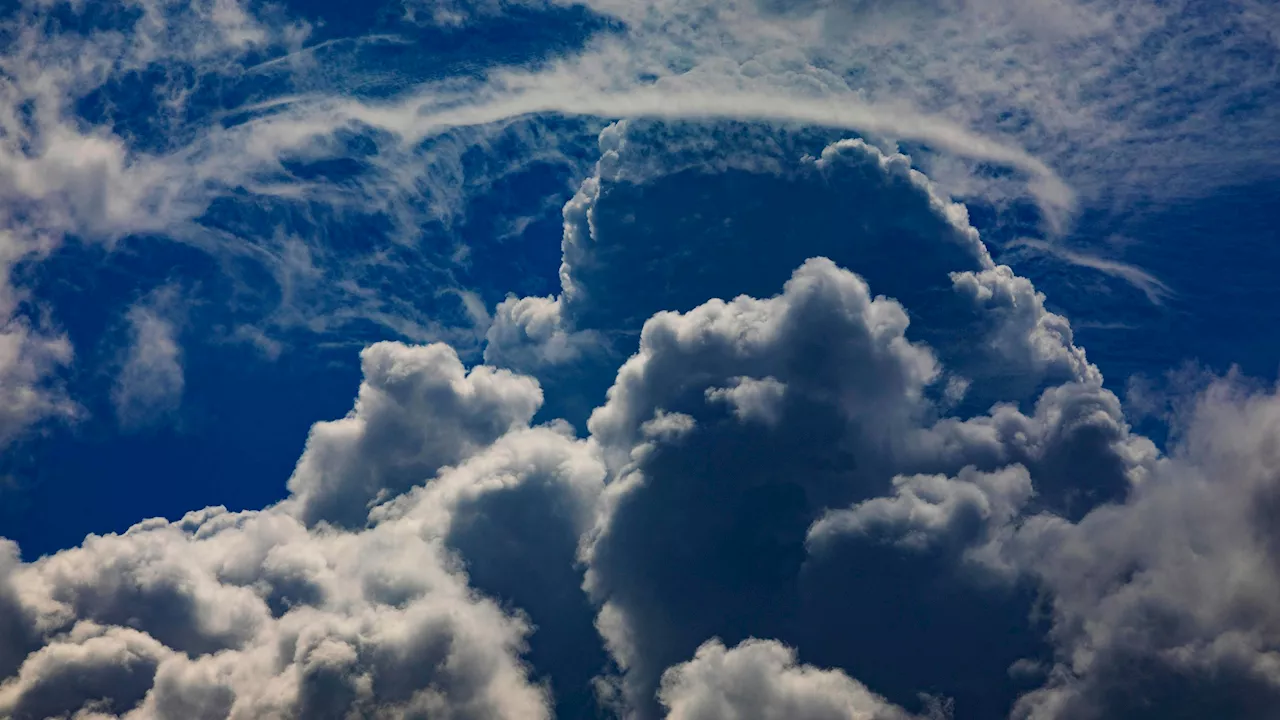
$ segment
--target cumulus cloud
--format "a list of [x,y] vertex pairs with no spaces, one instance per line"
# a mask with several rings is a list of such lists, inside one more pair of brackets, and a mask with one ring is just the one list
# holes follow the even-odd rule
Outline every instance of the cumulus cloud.
[[[587,425],[612,477],[583,550],[587,589],[599,607],[596,623],[620,672],[604,684],[635,717],[655,717],[661,673],[714,635],[736,642],[759,633],[798,643],[837,664],[850,662],[901,697],[923,686],[955,689],[980,713],[1005,711],[1014,694],[1004,668],[1035,646],[1007,639],[984,661],[933,652],[935,663],[873,662],[812,628],[828,625],[865,632],[881,653],[932,646],[931,633],[896,625],[897,638],[867,625],[905,591],[956,597],[951,633],[1002,633],[1009,612],[1032,623],[1017,571],[1001,553],[1024,514],[1046,511],[1077,519],[1101,502],[1120,499],[1148,476],[1159,455],[1150,440],[1131,433],[1119,401],[1080,348],[1066,319],[1047,310],[1044,298],[1029,281],[992,261],[962,207],[949,201],[901,155],[887,154],[861,141],[831,143],[818,158],[788,159],[785,144],[751,162],[709,162],[696,143],[669,145],[664,124],[628,123],[601,133],[602,160],[565,211],[561,297],[539,306],[560,312],[557,329],[606,331],[617,338],[644,317],[637,352],[622,367]],[[792,256],[827,248],[857,275],[824,258],[802,261],[779,295],[703,301],[693,297],[759,291]],[[751,198],[784,192],[794,203],[787,224],[819,218],[797,230],[752,209]],[[800,241],[752,245],[750,265],[733,263],[738,226]],[[955,573],[962,556],[983,578]],[[830,602],[831,597],[858,597],[855,605]],[[994,669],[984,681],[975,667]]]
[[[625,2],[394,2],[370,33],[348,38],[279,9],[233,0],[194,3],[142,0],[94,14],[82,3],[25,3],[4,22],[8,49],[3,58],[0,212],[22,255],[65,234],[113,242],[141,233],[168,237],[224,257],[251,258],[279,277],[287,264],[273,235],[242,221],[267,207],[323,258],[333,218],[374,221],[388,236],[363,258],[332,259],[318,267],[324,278],[279,307],[257,308],[245,325],[333,333],[366,323],[412,341],[449,340],[478,349],[483,333],[457,298],[475,282],[454,273],[469,244],[457,231],[471,200],[530,168],[550,166],[575,179],[587,171],[581,150],[603,118],[634,117],[834,127],[855,131],[889,149],[909,144],[947,190],[999,200],[1030,195],[1041,205],[1050,231],[1066,227],[1081,189],[1086,198],[1195,194],[1250,173],[1265,176],[1276,169],[1266,149],[1277,125],[1271,102],[1274,9],[1253,0],[1233,0],[1212,14],[1186,2],[1120,6],[1110,2],[1016,3],[1001,1],[882,3],[662,2],[643,12]],[[436,47],[414,35],[522,22],[542,18],[551,29],[511,50],[469,58],[464,73],[446,49],[400,68],[380,65],[370,47]],[[409,282],[386,282],[426,272],[451,292],[424,296]],[[1159,293],[1159,284],[1127,265],[1092,263]],[[469,150],[501,145],[504,151],[478,165]],[[558,352],[572,355],[572,332],[561,329]],[[76,33],[49,19],[58,12],[76,21]],[[414,247],[414,241],[438,231],[440,243]],[[1236,132],[1218,132],[1227,118]]]
[[[1248,714],[1274,691],[1267,610],[1268,436],[1276,400],[1220,384],[1206,394],[1170,457],[1129,432],[1118,402],[1031,285],[1000,266],[939,276],[957,311],[976,314],[984,351],[1047,384],[1028,411],[1008,402],[965,417],[951,417],[930,390],[947,378],[948,353],[911,338],[915,321],[900,302],[873,294],[867,280],[825,258],[802,263],[777,295],[716,300],[651,317],[582,440],[563,422],[529,425],[543,398],[535,379],[482,365],[467,369],[449,346],[373,345],[362,354],[365,380],[349,417],[316,425],[290,484],[294,497],[266,510],[233,513],[214,507],[174,521],[154,520],[27,564],[7,544],[0,584],[6,671],[0,705],[11,716],[200,717],[343,716],[548,717],[602,668],[601,641],[617,671],[596,683],[632,717],[912,717],[904,687],[950,690],[940,679],[989,662],[968,656],[877,657],[890,643],[925,652],[934,629],[849,641],[848,622],[883,623],[884,599],[947,597],[957,624],[993,627],[979,608],[1031,612],[1008,588],[1030,581],[1046,593],[1056,661],[1044,686],[1019,698],[1013,715],[1036,719],[1165,712],[1188,676]],[[1012,583],[972,583],[953,561],[960,556]],[[1137,665],[1150,706],[1125,705],[1131,685],[1120,670]],[[799,663],[792,644],[832,659],[827,670]],[[999,706],[1012,680],[998,672],[989,702]],[[892,701],[861,684],[867,668]],[[909,181],[895,191],[917,198],[925,187]],[[1005,641],[995,658],[1026,647]],[[950,706],[935,702],[920,711],[937,715]]]
[[[365,495],[359,495],[360,529],[310,528],[294,512],[298,499],[262,510],[236,513],[213,507],[176,520],[149,519],[119,535],[91,536],[80,546],[25,564],[5,543],[0,588],[4,612],[0,713],[13,718],[68,716],[138,718],[380,717],[549,718],[554,702],[524,660],[533,626],[527,614],[506,609],[514,596],[545,622],[553,642],[575,631],[537,601],[568,587],[582,597],[572,565],[578,536],[589,526],[605,472],[593,452],[564,425],[527,426],[538,399],[536,382],[479,366],[466,375],[450,348],[382,345],[365,352],[367,379],[352,415],[360,419],[362,441],[344,448],[382,449],[362,460],[382,459],[379,469],[335,461],[322,466],[331,475],[345,471],[358,492],[376,493],[378,481],[399,497],[378,507],[365,527]],[[325,432],[321,424],[300,465],[305,466]],[[509,582],[526,566],[538,570],[519,584]],[[492,595],[481,596],[468,572]]]
[[[238,514],[211,508],[174,521],[154,520],[27,564],[7,542],[0,554],[0,711],[9,716],[544,718],[600,668],[602,639],[614,667],[598,684],[635,717],[906,716],[907,688],[961,689],[989,662],[936,648],[935,627],[900,611],[907,597],[951,631],[967,625],[999,661],[1021,647],[990,614],[1027,617],[1020,582],[1045,593],[1054,661],[1045,686],[1022,696],[1013,714],[1037,720],[1188,713],[1187,687],[1218,713],[1259,716],[1276,694],[1270,436],[1273,396],[1212,389],[1168,458],[1131,431],[1118,400],[1032,283],[992,261],[954,193],[1038,202],[1048,233],[1063,228],[1079,199],[1183,196],[1274,168],[1273,8],[1239,0],[1208,14],[1190,3],[816,2],[588,1],[607,24],[458,78],[359,66],[361,48],[406,42],[393,34],[307,43],[308,25],[249,3],[144,1],[85,20],[84,32],[57,33],[43,3],[26,4],[7,22],[0,78],[0,216],[4,269],[38,260],[66,235],[112,244],[158,233],[234,263],[252,257],[274,278],[282,299],[243,325],[246,337],[267,337],[259,325],[327,332],[363,321],[405,338],[457,340],[464,355],[487,330],[486,364],[469,368],[450,346],[376,343],[362,353],[363,384],[349,416],[314,426],[281,505]],[[509,296],[489,319],[458,272],[475,251],[455,233],[471,198],[542,162],[573,181],[590,172],[577,145],[618,116],[641,117],[600,134],[601,160],[565,208],[559,295]],[[0,443],[44,418],[76,414],[53,380],[72,348],[52,324],[29,318],[15,291],[2,309]],[[169,408],[182,387],[176,321],[145,302],[127,315],[135,338],[117,391],[121,420]],[[507,3],[403,4],[415,27],[490,22]],[[1012,582],[975,593],[952,561],[959,554]],[[349,257],[340,220],[383,229],[367,256]],[[590,419],[586,441],[561,421],[531,427],[547,387],[557,415]],[[156,106],[139,129],[112,102],[133,92]],[[865,137],[830,144],[820,131],[760,131],[761,124],[853,129]],[[1001,672],[974,713],[1007,710],[1008,677]],[[1093,263],[1156,291],[1162,287],[1128,268]],[[477,167],[469,151],[500,146],[503,159]],[[799,663],[791,644],[819,656],[830,671]],[[747,150],[721,153],[723,137],[746,138]],[[205,107],[199,88],[233,88]],[[936,177],[913,170],[908,148]],[[236,83],[265,78],[261,92]]]
[[502,434],[529,421],[542,403],[542,391],[533,379],[483,365],[466,370],[452,348],[442,344],[416,347],[380,342],[361,352],[364,377],[354,410],[344,419],[316,424],[309,435],[306,448],[289,482],[300,518],[309,525],[324,521],[350,527],[363,524],[370,504],[393,497],[433,477],[441,467],[457,463],[496,440]]
[[541,689],[529,683],[518,657],[528,627],[490,602],[474,597],[436,542],[401,525],[373,536],[313,535],[291,518],[272,511],[235,515],[213,508],[173,523],[153,521],[17,569],[12,576],[36,629],[49,643],[28,657],[0,692],[7,716],[48,717],[95,709],[120,717],[236,717],[325,716],[379,712],[400,716],[448,711],[455,717],[545,717],[547,702]]
[[[930,404],[923,391],[939,377],[937,361],[930,349],[906,339],[907,315],[895,301],[871,297],[864,281],[827,260],[811,260],[797,270],[780,295],[762,301],[742,296],[728,303],[713,300],[685,314],[659,313],[644,326],[639,352],[623,366],[605,404],[592,415],[589,427],[615,477],[602,498],[600,518],[585,552],[588,590],[601,606],[597,623],[620,668],[623,698],[639,718],[656,716],[652,698],[663,670],[713,635],[743,637],[748,633],[786,634],[798,607],[807,529],[828,508],[876,495],[887,486],[895,468],[930,461],[931,448],[915,444],[918,435],[929,435]],[[786,389],[770,396],[773,422],[760,423],[719,399],[725,387],[752,388],[742,377],[773,378],[753,389]],[[676,413],[686,418],[678,434],[649,431]]]
[[1018,276],[1006,265],[975,272],[958,272],[951,275],[956,291],[969,297],[989,323],[985,338],[990,353],[982,357],[982,367],[989,373],[1006,373],[1013,382],[1029,382],[1034,387],[1038,382],[1072,380],[1095,383],[1101,380],[1099,372],[1087,360],[1083,349],[1075,345],[1070,323],[1065,318],[1045,309],[1045,296],[1036,290],[1029,280]]
[[860,720],[906,720],[912,716],[838,670],[823,670],[798,663],[794,650],[774,641],[748,640],[728,650],[723,643],[713,640],[700,646],[692,660],[672,667],[664,673],[659,695],[670,720],[726,720],[749,717],[760,720],[835,720],[839,718],[856,718]]
[[1147,480],[1121,502],[1100,506],[1074,524],[1045,514],[1028,518],[1007,544],[1014,563],[1041,583],[1051,599],[1057,660],[1045,687],[1023,697],[1013,711],[1018,718],[1191,717],[1207,713],[1227,717],[1268,716],[1280,692],[1280,676],[1276,672],[1276,614],[1270,598],[1280,583],[1275,562],[1276,457],[1273,443],[1278,420],[1276,395],[1223,379],[1199,394],[1182,420],[1180,440]]
[[786,389],[784,384],[771,377],[760,379],[745,377],[732,379],[730,387],[718,388],[707,388],[706,393],[707,400],[727,403],[732,407],[735,415],[742,421],[754,420],[770,424],[778,422],[780,406]]
[[[745,292],[761,298],[777,291],[794,268],[817,254],[858,271],[877,291],[898,299],[921,316],[921,337],[935,345],[964,346],[970,339],[955,312],[935,300],[950,291],[947,272],[981,270],[992,264],[962,205],[951,202],[901,154],[886,153],[858,139],[834,143],[803,133],[777,141],[764,138],[728,150],[718,139],[726,132],[755,138],[750,127],[633,121],[605,128],[598,139],[603,157],[564,209],[560,297],[540,300],[507,321],[501,308],[485,356],[540,377],[553,397],[583,393],[596,405],[613,378],[613,370],[634,348],[634,339],[647,319],[664,309],[691,310],[709,297],[730,298]],[[572,377],[562,377],[549,362],[566,345],[596,348],[613,364],[570,362]],[[779,214],[761,197],[777,198],[792,210]],[[510,321],[529,329],[508,328]]]
[[[563,284],[560,297],[509,298],[491,330],[491,359],[570,379],[639,340],[579,439],[567,422],[530,425],[544,401],[540,380],[486,364],[467,367],[449,345],[374,344],[361,353],[364,380],[348,417],[315,424],[281,504],[257,512],[207,509],[174,521],[154,520],[30,563],[7,557],[0,599],[12,619],[3,628],[12,678],[2,686],[8,713],[102,713],[122,717],[249,717],[356,713],[394,716],[535,717],[592,711],[591,679],[605,701],[629,717],[702,716],[741,707],[906,718],[919,690],[955,695],[967,712],[1006,712],[1020,688],[1003,668],[1037,649],[1036,640],[994,639],[984,659],[935,649],[937,628],[883,617],[906,594],[928,611],[948,597],[947,630],[991,635],[1014,617],[1032,634],[1031,603],[1017,588],[1043,587],[1056,614],[1049,641],[1063,653],[1044,688],[1024,696],[1017,707],[1040,713],[1090,696],[1091,667],[1074,652],[1072,627],[1096,627],[1070,599],[1072,559],[1047,554],[1071,546],[1061,538],[1153,489],[1175,461],[1129,430],[1120,403],[1031,283],[992,261],[966,214],[902,157],[855,140],[828,144],[818,157],[796,157],[784,146],[764,164],[721,169],[734,180],[716,185],[691,144],[676,174],[655,173],[650,148],[666,131],[660,123],[617,126],[602,134],[605,156],[565,210]],[[701,262],[638,263],[637,226],[659,235],[688,215],[681,206],[636,203],[685,195],[693,179],[707,227],[765,221],[766,210],[731,212],[743,195],[787,183],[800,188],[797,209],[828,208],[797,248],[784,241],[760,251],[779,262],[752,276],[730,264],[692,284]],[[736,234],[705,235],[691,251],[730,258]],[[647,295],[628,292],[653,274],[669,276]],[[789,647],[798,647],[832,671],[799,664]],[[828,248],[857,272],[827,258],[797,256]]]
[[940,542],[957,546],[982,545],[982,540],[991,541],[998,532],[1005,531],[1018,516],[1033,494],[1031,479],[1025,468],[1018,464],[995,472],[986,474],[967,467],[954,479],[939,475],[898,476],[893,479],[893,496],[875,498],[861,503],[848,510],[829,513],[810,528],[808,538],[811,544],[821,544],[828,536],[847,534],[867,536],[913,550],[925,550]]
[[566,327],[558,297],[532,297],[518,298],[512,295],[498,305],[493,321],[486,333],[485,362],[500,366],[536,369],[577,361],[584,353],[602,349],[605,340],[592,330],[576,332]]
[[17,676],[0,687],[0,706],[10,718],[39,718],[60,716],[70,708],[93,707],[94,701],[110,706],[132,707],[143,698],[161,661],[174,653],[148,635],[125,628],[105,628],[91,624],[79,626],[64,640],[55,641],[28,657]]
[[[841,534],[865,537],[916,551],[940,549],[963,552],[969,570],[987,570],[1034,583],[1044,594],[1052,623],[1048,636],[1055,650],[1042,687],[1025,694],[1013,705],[1011,717],[1039,720],[1066,718],[1266,717],[1277,699],[1275,615],[1269,600],[1276,587],[1273,505],[1276,494],[1272,441],[1277,415],[1276,395],[1226,377],[1195,393],[1176,416],[1178,441],[1124,497],[1095,507],[1074,522],[1057,514],[1029,512],[1030,479],[1019,466],[993,476],[966,471],[956,478],[918,476],[895,478],[893,495],[866,501],[849,510],[831,513],[811,529],[810,540],[819,544]],[[1039,665],[1025,658],[1010,671]]]

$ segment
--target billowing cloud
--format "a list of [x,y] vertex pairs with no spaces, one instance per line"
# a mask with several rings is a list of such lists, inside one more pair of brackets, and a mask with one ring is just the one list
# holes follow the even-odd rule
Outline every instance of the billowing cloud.
[[[1052,236],[1100,198],[1169,200],[1275,170],[1274,8],[1233,0],[1209,13],[1191,3],[777,2],[397,3],[397,20],[346,38],[259,3],[142,1],[85,15],[85,3],[24,3],[0,29],[0,270],[37,265],[68,236],[115,251],[140,236],[159,236],[207,254],[250,299],[227,324],[278,353],[283,330],[458,344],[369,344],[353,411],[313,427],[281,504],[242,513],[213,508],[139,525],[27,563],[7,541],[0,548],[0,714],[16,718],[569,717],[594,711],[589,691],[628,718],[913,717],[951,707],[915,694],[953,695],[961,717],[1079,718],[1266,715],[1277,691],[1272,396],[1218,384],[1204,396],[1168,457],[1130,428],[1119,400],[1035,285],[992,259],[956,195],[1035,205],[1030,224]],[[72,344],[11,282],[0,305],[0,444],[46,419],[78,414],[57,384]],[[144,301],[127,314],[133,339],[114,397],[124,423],[171,410],[183,387],[177,318]],[[469,267],[506,254],[492,228],[523,228],[577,189],[564,207],[560,287],[509,288],[482,285]],[[387,48],[448,46],[433,35],[526,18],[568,19],[527,48],[460,60],[443,52],[407,69],[364,64]],[[472,206],[533,176],[548,190],[533,202]],[[1162,290],[1141,268],[1092,260],[1092,267]],[[63,33],[50,6],[81,24]],[[1033,593],[1049,613],[1040,635]]]
[[985,474],[966,467],[954,479],[939,475],[898,476],[893,479],[894,495],[867,500],[848,510],[829,513],[809,529],[809,543],[818,545],[831,535],[858,535],[872,537],[910,550],[926,550],[938,542],[958,546],[981,546],[984,539],[990,542],[995,534],[1009,526],[1033,495],[1031,480],[1025,468],[1018,464],[999,471]]
[[731,649],[714,640],[701,645],[692,660],[672,667],[664,673],[660,693],[661,702],[669,709],[668,720],[726,720],[749,717],[761,720],[833,720],[851,718],[862,720],[907,720],[910,715],[837,670],[823,670],[797,663],[795,651],[774,641],[748,640]]
[[498,305],[495,316],[486,336],[485,361],[500,366],[535,369],[575,362],[585,353],[602,350],[605,340],[592,330],[576,331],[566,327],[566,321],[561,310],[559,297],[519,297],[511,296]]
[[[533,378],[481,364],[467,369],[448,345],[375,344],[363,352],[364,383],[348,418],[316,424],[290,483],[293,497],[259,512],[207,508],[176,521],[154,520],[27,564],[7,545],[0,599],[6,612],[0,708],[14,717],[310,717],[338,715],[548,718],[556,710],[590,711],[585,689],[595,674],[601,701],[630,717],[944,717],[950,703],[914,697],[920,690],[958,696],[957,713],[981,706],[1027,718],[1107,717],[1168,707],[1185,677],[1247,693],[1222,696],[1247,712],[1271,693],[1266,539],[1269,429],[1275,400],[1221,384],[1206,395],[1168,458],[1129,430],[1117,400],[1030,283],[990,261],[950,207],[869,147],[840,145],[891,177],[909,178],[890,193],[928,202],[939,248],[960,247],[980,270],[936,269],[950,309],[935,317],[874,293],[867,279],[822,257],[803,261],[776,295],[713,301],[652,315],[581,440],[564,421],[532,426],[543,392]],[[1038,651],[1021,640],[989,638],[990,659],[933,650],[935,626],[855,637],[847,628],[887,623],[885,603],[950,603],[951,624],[985,632],[1021,612],[1030,634],[1032,602],[1016,590],[1028,582],[1042,591],[1052,612],[1046,684],[1017,698],[1017,679],[997,672],[966,699],[967,673]],[[988,383],[1036,399],[949,417],[950,360],[1010,368],[1036,381],[1034,389]],[[979,351],[958,355],[915,338],[916,321],[965,317]],[[1150,678],[1149,707],[1125,706],[1133,662]],[[802,665],[793,647],[824,659]]]
[[48,645],[28,657],[0,693],[7,716],[42,718],[96,708],[124,717],[212,717],[342,716],[353,711],[415,716],[447,708],[456,717],[543,717],[547,711],[543,690],[529,683],[518,657],[528,627],[493,604],[474,597],[437,542],[402,527],[369,536],[313,535],[291,518],[272,511],[234,515],[215,509],[192,515],[177,523],[151,522],[17,569],[12,579]]
[[1007,544],[1013,562],[1042,584],[1051,599],[1057,660],[1045,687],[1022,698],[1013,712],[1019,718],[1189,717],[1210,714],[1226,717],[1268,717],[1280,695],[1276,631],[1280,622],[1272,598],[1280,585],[1276,561],[1277,462],[1274,441],[1280,419],[1280,405],[1274,392],[1261,392],[1224,379],[1198,395],[1185,416],[1174,450],[1123,502],[1098,507],[1074,524],[1045,514],[1026,519]]
[[[465,375],[450,348],[382,345],[365,352],[367,379],[353,415],[361,420],[364,446],[384,461],[381,469],[335,462],[324,465],[329,472],[354,472],[362,493],[354,504],[364,527],[365,502],[383,488],[400,497],[379,507],[365,529],[308,528],[293,509],[310,507],[296,499],[265,510],[233,513],[217,507],[195,512],[177,521],[148,520],[119,535],[91,536],[81,546],[29,563],[18,562],[12,545],[6,545],[0,596],[6,610],[1,659],[12,674],[0,687],[0,711],[9,718],[42,718],[83,712],[130,718],[389,717],[548,718],[553,701],[523,659],[533,627],[524,613],[510,612],[469,585],[467,569],[498,598],[509,592],[537,613],[537,594],[569,587],[583,600],[572,568],[577,538],[589,525],[604,473],[598,459],[562,424],[528,427],[539,396],[534,381],[478,366]],[[502,582],[525,566],[563,568],[556,586]],[[574,631],[555,616],[546,618],[550,633]],[[299,466],[312,460],[323,423]],[[466,427],[495,430],[490,435],[459,435]]]
[[306,449],[289,483],[301,518],[309,524],[325,521],[349,527],[362,524],[372,502],[386,500],[430,479],[442,466],[454,464],[486,446],[510,429],[529,422],[543,400],[537,381],[483,365],[466,371],[454,350],[446,345],[411,347],[393,343],[382,343],[368,347],[361,355],[365,377],[354,410],[344,419],[314,425]]

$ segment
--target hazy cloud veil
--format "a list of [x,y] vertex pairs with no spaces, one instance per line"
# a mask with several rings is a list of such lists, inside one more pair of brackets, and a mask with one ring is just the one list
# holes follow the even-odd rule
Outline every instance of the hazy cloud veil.
[[[1163,436],[1150,440],[1046,293],[998,254],[986,230],[1071,272],[1100,273],[1156,306],[1178,291],[1142,268],[1061,243],[1088,213],[1184,201],[1278,171],[1280,12],[1267,2],[1123,2],[656,0],[397,0],[370,10],[234,0],[27,0],[0,17],[0,441],[14,458],[55,433],[145,438],[159,427],[236,427],[241,418],[184,412],[206,377],[339,354],[359,366],[346,416],[316,417],[270,504],[182,508],[35,558],[0,537],[0,717],[17,720],[329,718],[782,720],[1280,718],[1280,396],[1237,372],[1174,383],[1146,398]],[[147,288],[118,278],[124,260],[146,269]],[[91,293],[111,290],[118,303],[100,310]]]

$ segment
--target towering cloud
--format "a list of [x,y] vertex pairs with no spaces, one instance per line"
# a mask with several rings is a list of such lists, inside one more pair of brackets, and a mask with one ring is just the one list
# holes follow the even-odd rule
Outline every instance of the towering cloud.
[[349,415],[313,425],[282,502],[257,511],[197,510],[178,520],[155,519],[28,563],[6,542],[0,552],[0,716],[23,718],[589,718],[598,706],[636,720],[1012,717],[1031,720],[1222,715],[1265,718],[1277,695],[1276,638],[1276,396],[1224,380],[1193,402],[1166,455],[1131,429],[1116,396],[1032,283],[993,261],[964,211],[901,156],[856,139],[829,143],[816,157],[792,154],[790,145],[713,164],[695,134],[666,146],[667,123],[611,126],[600,136],[604,156],[566,208],[560,295],[509,298],[498,308],[483,364],[468,365],[446,344],[375,343],[361,353],[363,380]]

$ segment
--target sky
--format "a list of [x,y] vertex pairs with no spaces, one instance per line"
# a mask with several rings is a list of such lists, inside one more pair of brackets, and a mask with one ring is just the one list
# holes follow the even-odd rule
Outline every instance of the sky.
[[1280,717],[1280,336],[1280,230],[1280,7],[1261,0],[898,0],[283,0],[16,0],[0,9],[0,717],[22,720],[410,719],[483,720],[1059,720]]

